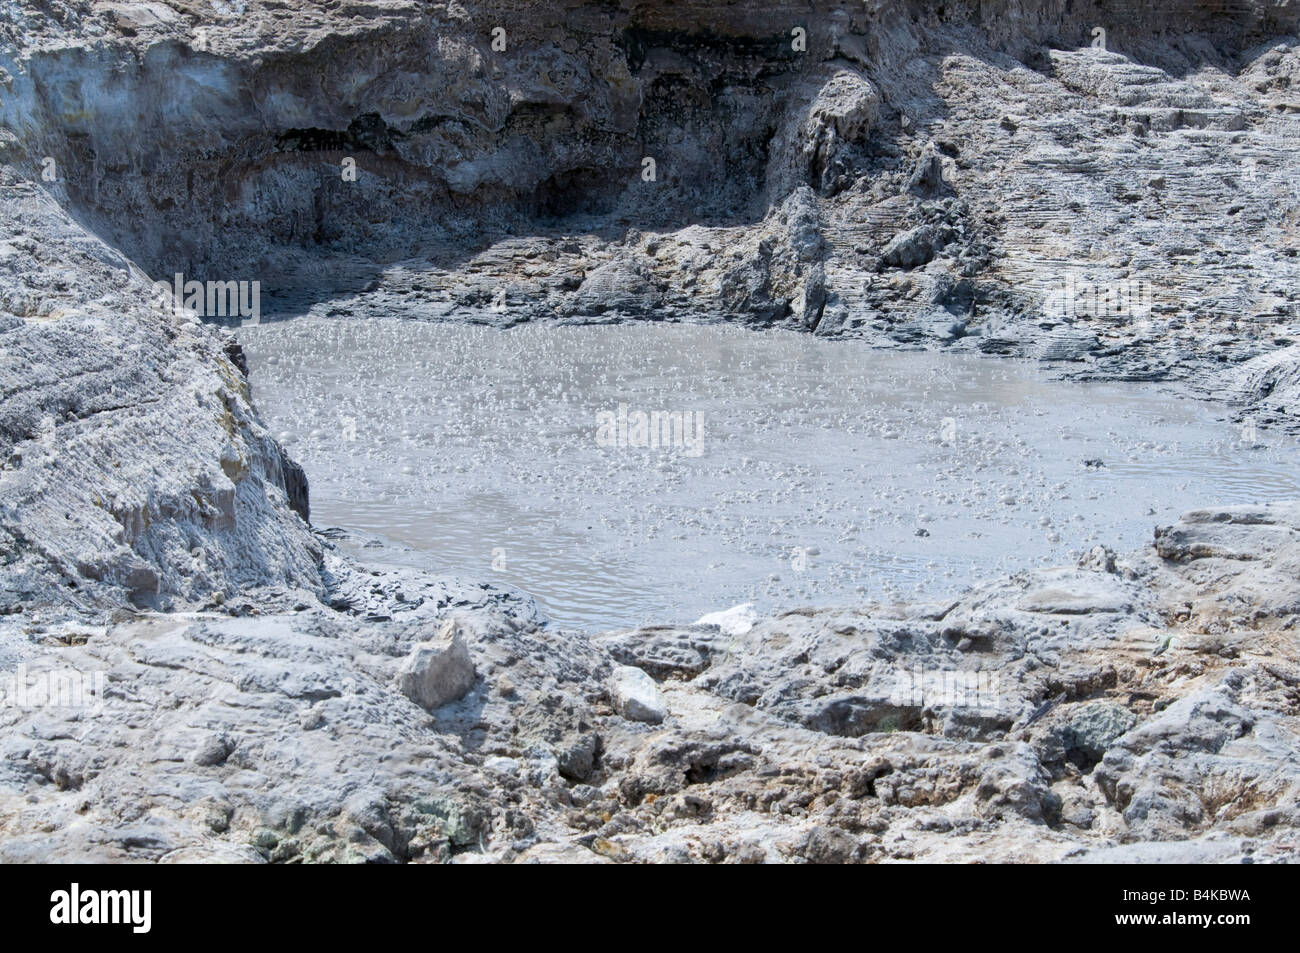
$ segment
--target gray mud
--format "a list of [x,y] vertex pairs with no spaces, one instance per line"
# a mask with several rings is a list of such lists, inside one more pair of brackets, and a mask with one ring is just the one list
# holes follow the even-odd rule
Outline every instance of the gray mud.
[[[684,622],[744,601],[764,612],[810,603],[828,605],[949,593],[975,581],[1031,567],[1064,563],[1095,542],[1135,549],[1149,540],[1151,528],[1196,505],[1293,499],[1299,491],[1295,440],[1260,430],[1252,440],[1216,406],[1178,395],[1166,385],[1064,382],[1041,363],[922,352],[883,352],[854,341],[826,341],[795,333],[697,325],[488,328],[391,320],[371,315],[362,320],[303,319],[243,329],[254,400],[311,480],[314,522],[385,537],[417,550],[403,557],[440,571],[473,574],[526,591],[554,621],[593,630],[656,621]],[[599,445],[597,415],[623,403],[632,412],[682,412],[703,423],[702,441],[658,448]]]

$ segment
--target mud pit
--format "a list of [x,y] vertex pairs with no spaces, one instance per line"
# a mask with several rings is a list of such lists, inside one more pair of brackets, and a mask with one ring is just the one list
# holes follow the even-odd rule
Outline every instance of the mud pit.
[[[794,333],[690,325],[488,328],[391,320],[368,314],[363,320],[300,319],[243,329],[255,401],[310,478],[314,520],[402,543],[385,555],[443,571],[477,575],[527,591],[556,622],[593,630],[656,621],[685,622],[738,603],[753,602],[760,612],[801,605],[937,596],[1005,572],[1065,562],[1094,542],[1137,549],[1150,539],[1151,527],[1198,505],[1283,500],[1298,493],[1295,441],[1260,429],[1253,444],[1217,408],[1151,385],[1061,383],[1051,365],[957,355],[873,351],[853,340],[830,342]],[[655,448],[634,446],[636,414],[682,414],[681,440]],[[632,424],[619,439],[620,404]]]

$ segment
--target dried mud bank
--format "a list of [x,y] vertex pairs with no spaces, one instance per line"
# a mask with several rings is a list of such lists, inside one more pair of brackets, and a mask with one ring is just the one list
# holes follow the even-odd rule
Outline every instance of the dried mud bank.
[[[989,583],[949,605],[871,606],[584,637],[546,624],[519,598],[483,585],[356,563],[309,526],[306,479],[258,419],[237,338],[209,324],[151,309],[151,278],[261,282],[266,309],[347,314],[352,296],[410,318],[483,321],[727,320],[873,341],[1043,358],[1078,376],[1171,379],[1229,398],[1262,421],[1290,425],[1297,382],[1297,9],[1285,3],[1131,5],[1122,16],[1067,2],[827,5],[359,3],[333,10],[296,4],[16,3],[0,6],[0,651],[9,672],[0,719],[0,859],[485,861],[1291,860],[1297,855],[1297,505],[1191,512],[1143,552]],[[14,696],[71,671],[95,674],[93,706],[24,705]],[[792,28],[806,29],[807,51],[791,49]]]

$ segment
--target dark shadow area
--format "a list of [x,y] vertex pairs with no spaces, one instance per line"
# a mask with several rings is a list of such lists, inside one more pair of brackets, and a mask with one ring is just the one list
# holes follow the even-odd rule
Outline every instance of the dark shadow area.
[[[761,222],[774,201],[769,174],[782,127],[808,109],[817,89],[801,84],[836,67],[860,72],[882,91],[881,112],[865,140],[809,164],[806,183],[828,198],[877,176],[902,170],[913,147],[949,114],[940,86],[940,65],[948,55],[969,56],[1001,69],[1020,63],[1052,76],[1049,49],[1087,46],[1089,23],[1106,24],[1108,48],[1178,76],[1209,66],[1232,69],[1270,36],[1295,28],[1296,13],[1279,9],[1260,17],[1234,1],[1176,4],[1107,1],[1065,4],[1062,23],[1043,22],[1036,37],[1004,35],[973,4],[897,5],[925,44],[922,55],[884,66],[870,61],[879,28],[866,13],[851,13],[842,56],[794,51],[786,27],[742,35],[702,27],[698,9],[672,29],[670,13],[653,5],[628,11],[609,39],[639,86],[636,115],[624,125],[605,129],[576,102],[521,100],[487,139],[471,118],[450,108],[414,117],[402,125],[384,119],[381,97],[343,124],[223,131],[220,152],[209,145],[172,157],[142,129],[138,155],[106,158],[101,144],[83,128],[63,130],[70,212],[83,224],[163,281],[178,271],[201,281],[260,277],[268,316],[290,314],[334,298],[364,293],[396,262],[426,260],[434,268],[454,270],[505,237],[583,235],[619,241],[628,230],[671,231],[692,225],[741,226]],[[246,83],[258,95],[308,76],[319,86],[308,57],[281,54],[267,58]],[[362,63],[387,55],[371,39],[330,40],[328,55]],[[908,128],[900,104],[923,106],[924,120]],[[971,291],[963,286],[944,307],[967,311]],[[393,70],[411,69],[411,49],[393,51]],[[425,162],[424,156],[458,155],[463,160],[449,166]],[[173,54],[186,62],[206,62],[205,55],[184,51]],[[927,73],[928,97],[916,98],[918,76]],[[358,178],[349,182],[339,171],[350,160]],[[655,159],[653,180],[644,180],[646,158]],[[554,11],[556,35],[564,32],[563,11]],[[944,142],[943,153],[954,157],[959,145]],[[198,123],[210,104],[195,102]],[[118,171],[106,181],[105,165]]]

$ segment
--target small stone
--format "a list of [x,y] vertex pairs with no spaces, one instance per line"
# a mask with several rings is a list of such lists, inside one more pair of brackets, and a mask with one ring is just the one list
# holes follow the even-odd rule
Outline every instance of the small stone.
[[640,669],[629,666],[617,666],[612,677],[610,691],[614,709],[623,717],[632,720],[653,723],[661,723],[667,714],[666,704],[652,678]]
[[842,829],[817,825],[810,831],[805,842],[803,853],[809,864],[838,864],[853,863],[861,858],[862,848],[857,839]]
[[432,710],[464,697],[473,685],[475,678],[475,671],[469,652],[455,623],[447,623],[436,639],[417,644],[402,663],[396,679],[398,688],[413,701],[427,709]]
[[554,752],[559,770],[562,776],[571,780],[582,781],[590,777],[595,764],[595,756],[598,746],[598,737],[594,734],[588,733],[570,737],[554,746]]
[[192,763],[199,766],[216,766],[224,763],[232,749],[224,737],[213,734],[205,737],[197,747],[191,756]]
[[1120,705],[1104,702],[1095,702],[1081,705],[1072,712],[1068,723],[1074,747],[1093,760],[1099,760],[1119,737],[1133,728],[1137,721],[1136,715]]

